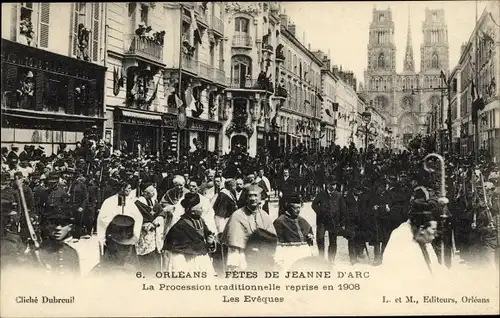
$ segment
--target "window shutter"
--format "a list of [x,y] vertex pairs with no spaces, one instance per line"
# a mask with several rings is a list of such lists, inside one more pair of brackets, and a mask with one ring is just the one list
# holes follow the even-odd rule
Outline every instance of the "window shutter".
[[39,34],[40,32],[39,43],[40,47],[44,48],[48,48],[49,44],[49,34],[50,12],[50,3],[41,3],[40,6],[41,6],[40,11],[40,21]]
[[44,107],[45,93],[45,87],[46,81],[44,73],[41,71],[35,71],[35,102],[35,110],[40,111],[42,111]]
[[12,3],[11,6],[12,21],[11,28],[11,40],[13,41],[17,41],[18,37],[19,24],[20,20],[20,14],[19,5],[15,3]]
[[92,61],[97,62],[98,62],[99,58],[99,36],[100,34],[99,30],[100,20],[99,3],[93,3],[92,8],[93,8],[92,17]]
[[71,41],[71,55],[73,56],[77,56],[78,32],[79,11],[79,9],[80,3],[73,3],[72,6],[72,11],[71,22],[72,20],[71,36],[72,40]]

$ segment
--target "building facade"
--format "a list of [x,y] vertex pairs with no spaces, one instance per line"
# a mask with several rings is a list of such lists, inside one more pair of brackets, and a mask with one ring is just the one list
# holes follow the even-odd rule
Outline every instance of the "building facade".
[[449,65],[449,51],[447,27],[443,9],[433,10],[426,8],[422,31],[424,35],[424,41],[421,46],[420,72],[416,74],[410,23],[408,23],[407,36],[407,42],[402,72],[398,73],[396,69],[396,47],[394,41],[395,27],[390,9],[384,10],[373,9],[373,16],[369,31],[368,58],[368,66],[365,72],[365,91],[372,106],[377,109],[387,119],[389,127],[394,135],[393,148],[404,148],[414,135],[425,132],[429,121],[435,122],[435,133],[440,133],[444,128],[446,88],[441,72],[448,75]]
[[107,54],[106,137],[112,140],[115,148],[128,152],[135,152],[139,150],[138,145],[143,153],[165,156],[170,155],[185,155],[199,147],[215,152],[219,145],[221,125],[218,121],[218,110],[225,84],[223,58],[223,46],[224,26],[222,22],[223,4],[217,3],[166,3],[107,3],[107,25],[106,40]]
[[85,131],[94,128],[101,136],[103,131],[104,115],[105,67],[103,60],[103,33],[104,5],[100,3],[73,4],[67,3],[4,3],[2,7],[2,118],[1,139],[2,147],[33,145],[42,147],[47,154],[57,153],[61,144],[66,144],[68,149],[73,148],[76,142],[82,139]]
[[323,66],[321,73],[321,87],[323,96],[322,111],[322,126],[320,129],[321,137],[321,147],[329,147],[332,145],[337,143],[339,137],[337,133],[338,121],[337,115],[338,115],[339,104],[336,99],[336,91],[339,79],[333,72],[331,65],[331,61],[329,57],[323,54],[322,53]]
[[280,138],[284,148],[289,150],[301,144],[307,148],[318,148],[320,144],[321,130],[321,117],[323,96],[321,94],[321,69],[323,66],[322,60],[316,55],[298,39],[296,27],[293,23],[289,21],[289,17],[285,14],[280,14],[281,28],[280,43],[285,60],[279,67],[281,83],[286,89],[288,93],[288,99],[281,108],[280,114],[283,130]]
[[361,135],[357,134],[358,128],[361,124],[361,119],[360,115],[364,110],[365,106],[364,103],[362,104],[358,96],[356,85],[356,79],[351,71],[343,71],[341,66],[333,66],[333,73],[339,80],[337,81],[335,98],[338,105],[338,111],[336,115],[337,121],[336,133],[338,137],[337,136],[336,144],[342,146],[349,146],[352,141],[357,147],[364,147],[364,140]]
[[478,134],[479,149],[483,149],[498,160],[500,156],[500,105],[499,98],[500,88],[496,82],[500,75],[500,32],[498,31],[500,23],[500,9],[498,4],[492,2],[488,4],[479,19],[468,41],[462,45],[461,55],[458,63],[453,70],[450,77],[452,84],[450,102],[452,114],[452,132],[454,149],[462,155],[470,154],[474,149],[475,136],[476,132],[472,118],[473,89],[475,94],[483,99],[485,106],[478,114]]

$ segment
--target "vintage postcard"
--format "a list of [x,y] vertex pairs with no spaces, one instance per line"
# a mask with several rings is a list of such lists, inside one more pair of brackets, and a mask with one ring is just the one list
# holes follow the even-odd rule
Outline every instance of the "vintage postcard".
[[500,128],[500,7],[497,1],[424,1],[226,2],[182,2],[2,3],[1,60],[1,269],[0,316],[5,317],[105,317],[409,315],[499,314]]

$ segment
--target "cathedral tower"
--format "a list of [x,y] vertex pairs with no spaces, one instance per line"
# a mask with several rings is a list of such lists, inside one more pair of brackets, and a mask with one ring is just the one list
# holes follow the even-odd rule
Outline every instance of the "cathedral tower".
[[384,73],[391,72],[395,72],[396,68],[395,61],[396,49],[394,41],[394,23],[392,19],[392,13],[390,9],[384,10],[376,10],[374,7],[372,21],[370,28],[368,50],[368,71],[376,71]]
[[374,8],[369,33],[369,42],[367,46],[368,67],[365,71],[365,91],[372,106],[376,108],[389,119],[390,117],[393,97],[394,81],[394,76],[396,73],[396,49],[394,37],[395,28],[390,8],[383,10],[378,10]]
[[449,51],[447,25],[446,25],[444,13],[444,9],[437,9],[433,10],[426,8],[425,15],[425,20],[422,28],[424,40],[423,44],[421,46],[421,72],[426,73],[439,73],[442,68],[445,72],[449,70]]

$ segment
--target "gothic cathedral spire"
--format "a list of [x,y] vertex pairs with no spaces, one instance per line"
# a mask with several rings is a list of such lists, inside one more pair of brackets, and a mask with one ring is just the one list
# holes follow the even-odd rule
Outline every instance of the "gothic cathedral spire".
[[415,67],[413,51],[412,43],[411,30],[410,9],[409,4],[408,6],[408,21],[407,38],[407,42],[405,55],[404,66],[404,71],[408,71],[413,72],[415,71]]

